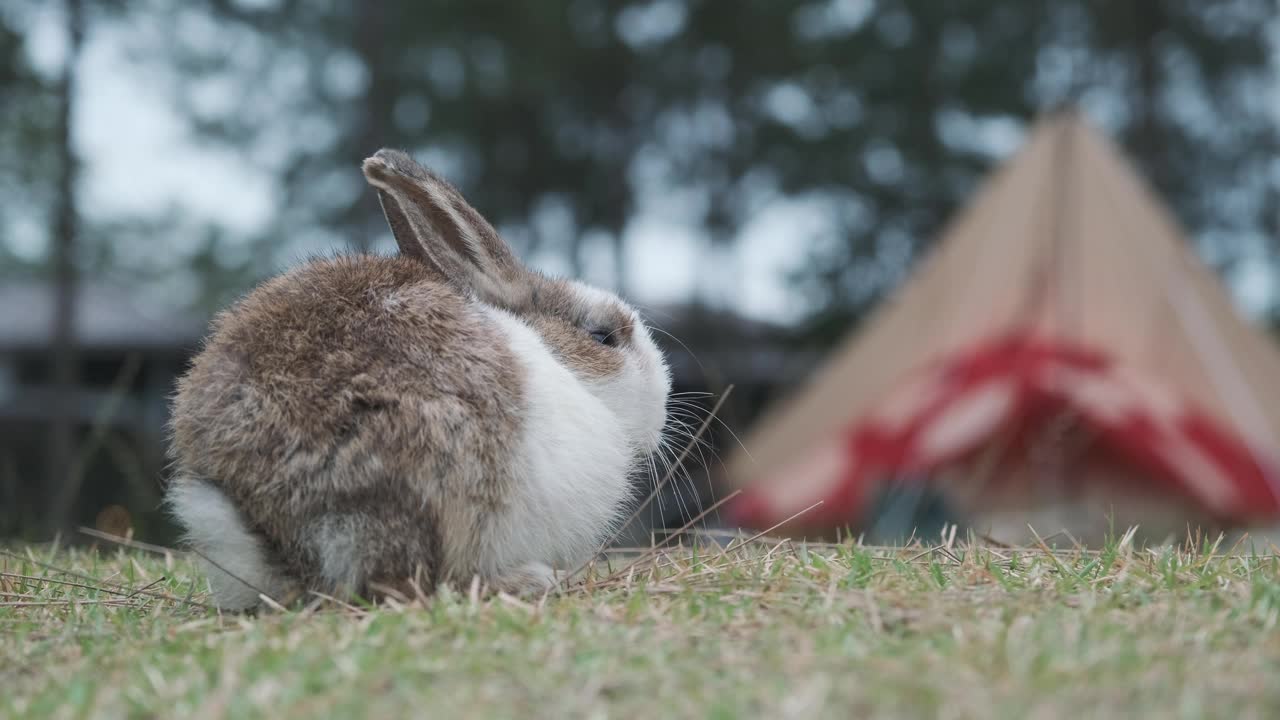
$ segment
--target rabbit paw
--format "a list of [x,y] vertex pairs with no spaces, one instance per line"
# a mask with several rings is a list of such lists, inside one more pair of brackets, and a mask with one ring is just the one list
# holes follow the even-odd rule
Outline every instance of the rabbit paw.
[[493,587],[499,591],[515,595],[540,595],[554,588],[558,582],[555,570],[547,564],[532,562],[519,566],[508,571],[493,581]]

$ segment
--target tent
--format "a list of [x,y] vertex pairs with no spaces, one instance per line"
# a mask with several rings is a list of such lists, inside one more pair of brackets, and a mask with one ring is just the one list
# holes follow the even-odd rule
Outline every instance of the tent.
[[788,521],[781,530],[795,534],[856,525],[884,483],[929,482],[976,522],[1017,534],[1033,519],[1062,523],[1062,528],[1036,527],[1036,532],[1097,530],[1104,523],[1187,530],[1188,522],[1220,529],[1270,522],[1280,516],[1280,353],[1270,339],[1244,322],[1212,272],[1199,261],[1175,224],[1116,147],[1073,111],[1044,117],[1030,132],[1026,144],[985,182],[908,281],[839,346],[801,389],[762,418],[727,462],[728,482],[744,490],[728,509],[738,523],[763,529]]

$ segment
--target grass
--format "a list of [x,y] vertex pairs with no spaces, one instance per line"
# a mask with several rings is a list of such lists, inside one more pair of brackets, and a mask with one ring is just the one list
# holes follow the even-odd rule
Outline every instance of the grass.
[[1131,549],[1121,540],[1099,551],[993,548],[953,542],[937,547],[877,548],[853,544],[805,545],[761,539],[734,550],[680,548],[597,568],[587,583],[535,601],[452,592],[376,608],[345,607],[321,600],[299,611],[228,617],[202,606],[204,583],[184,557],[113,550],[16,549],[0,556],[0,711],[5,717],[405,717],[478,718],[583,717],[908,717],[986,718],[1127,717],[1280,717],[1280,557]]

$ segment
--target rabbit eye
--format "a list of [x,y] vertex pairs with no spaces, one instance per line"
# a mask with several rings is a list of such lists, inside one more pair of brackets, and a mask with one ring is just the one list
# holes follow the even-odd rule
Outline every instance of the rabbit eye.
[[603,345],[612,347],[616,345],[616,333],[600,329],[590,331],[591,338]]

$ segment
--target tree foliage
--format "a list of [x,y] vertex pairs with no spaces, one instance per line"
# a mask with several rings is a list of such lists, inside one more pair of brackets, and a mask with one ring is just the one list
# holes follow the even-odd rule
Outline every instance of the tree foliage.
[[1130,3],[1078,0],[924,2],[919,0],[644,0],[544,0],[534,3],[458,0],[392,3],[202,0],[189,3],[134,2],[122,6],[150,71],[163,79],[200,140],[230,150],[279,180],[276,212],[249,255],[218,251],[243,239],[213,233],[201,261],[220,288],[236,287],[244,273],[267,272],[305,252],[347,245],[368,248],[388,239],[376,205],[356,171],[360,160],[381,145],[403,146],[439,166],[528,253],[559,254],[579,269],[586,245],[608,246],[620,265],[627,223],[641,212],[676,212],[718,247],[730,248],[764,207],[781,198],[797,199],[824,219],[822,234],[785,238],[800,259],[795,288],[809,297],[821,328],[839,328],[894,284],[995,159],[1013,147],[1026,123],[1045,108],[1073,99],[1124,143],[1218,264],[1273,251],[1276,119],[1265,101],[1274,82],[1265,32],[1275,10],[1269,0],[1146,0]]
[[40,233],[37,227],[46,221],[41,210],[52,202],[53,182],[58,170],[56,159],[57,147],[55,128],[57,97],[51,79],[43,76],[31,65],[27,45],[29,3],[17,3],[0,11],[0,107],[4,108],[4,122],[0,123],[0,241],[0,258],[0,276],[32,271],[33,259],[15,253],[13,238],[16,234]]

